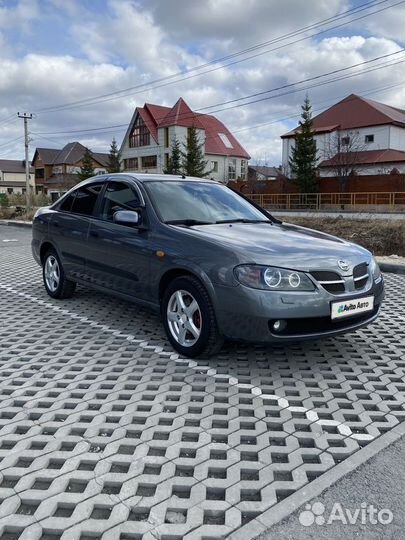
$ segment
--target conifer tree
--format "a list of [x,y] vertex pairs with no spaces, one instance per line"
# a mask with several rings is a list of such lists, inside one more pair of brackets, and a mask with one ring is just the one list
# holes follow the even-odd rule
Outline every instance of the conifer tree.
[[115,138],[113,138],[110,147],[109,157],[108,161],[107,170],[109,173],[113,173],[120,172],[121,168],[121,157]]
[[200,142],[197,130],[194,125],[189,129],[187,143],[184,151],[181,152],[183,173],[190,176],[199,177],[203,177],[208,174],[205,169],[207,164],[205,160],[205,154],[203,148],[203,144]]
[[171,148],[171,152],[168,161],[168,165],[164,172],[167,174],[180,174],[182,167],[182,159],[181,146],[176,136],[172,139]]
[[307,96],[302,107],[301,119],[299,122],[299,131],[296,135],[295,140],[295,145],[289,160],[289,164],[293,177],[301,192],[306,193],[316,192],[318,189],[318,182],[316,174],[317,151],[316,142],[313,135],[312,122],[312,107]]
[[82,159],[82,164],[80,168],[80,170],[77,174],[78,178],[78,182],[82,181],[93,176],[94,176],[95,172],[94,168],[92,155],[91,151],[87,148],[86,149]]

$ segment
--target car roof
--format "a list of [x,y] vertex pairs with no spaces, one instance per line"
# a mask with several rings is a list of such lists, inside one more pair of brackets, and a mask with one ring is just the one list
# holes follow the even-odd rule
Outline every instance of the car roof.
[[126,172],[124,171],[120,173],[112,173],[116,176],[120,176],[131,177],[137,180],[142,183],[152,181],[183,181],[181,180],[190,181],[205,182],[220,183],[212,179],[195,177],[182,175],[180,174],[176,175],[166,174],[144,173],[137,173],[130,171]]
[[[141,183],[145,183],[155,181],[169,182],[172,181],[191,181],[203,183],[210,183],[223,185],[221,182],[211,179],[196,177],[181,175],[157,174],[149,173],[135,173],[131,171],[126,172],[114,173],[108,173],[91,177],[77,184],[70,189],[68,193],[78,188],[91,184],[108,181],[112,177],[116,179],[120,177],[124,179],[132,179]],[[62,199],[58,199],[59,202]]]

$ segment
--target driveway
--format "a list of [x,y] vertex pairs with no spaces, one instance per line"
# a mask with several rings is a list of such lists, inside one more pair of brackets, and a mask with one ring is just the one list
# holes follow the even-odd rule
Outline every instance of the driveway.
[[400,425],[404,416],[405,392],[405,276],[386,274],[387,298],[381,317],[374,325],[347,336],[303,345],[268,347],[231,344],[216,358],[196,361],[178,357],[168,344],[157,316],[140,307],[80,287],[72,299],[63,301],[50,300],[43,289],[40,268],[33,262],[30,251],[30,230],[0,226],[0,540],[97,540],[201,540],[218,540],[224,537],[247,540],[266,530],[269,514],[296,496],[304,500],[312,486],[325,477],[333,479],[333,472],[357,456],[359,464],[368,448]]

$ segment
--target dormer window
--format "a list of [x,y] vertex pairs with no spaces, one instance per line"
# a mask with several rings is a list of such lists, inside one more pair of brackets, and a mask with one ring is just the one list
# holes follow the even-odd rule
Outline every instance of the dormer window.
[[150,146],[150,133],[146,125],[140,116],[138,116],[129,137],[129,148],[144,146]]
[[367,134],[369,135],[365,135],[365,143],[373,143],[374,141],[374,134]]

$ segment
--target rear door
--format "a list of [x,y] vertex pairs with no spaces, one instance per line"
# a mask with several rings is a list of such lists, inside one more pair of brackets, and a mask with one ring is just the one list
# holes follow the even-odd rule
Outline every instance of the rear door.
[[97,215],[91,219],[88,239],[87,267],[92,280],[97,285],[144,300],[149,300],[150,247],[149,242],[150,232],[147,226],[147,219],[146,210],[142,208],[142,225],[138,227],[114,223],[113,218],[114,213],[119,210],[134,210],[143,205],[143,198],[138,188],[131,182],[120,177],[109,181],[98,208]]
[[65,271],[69,277],[87,280],[89,279],[86,269],[87,238],[90,225],[90,217],[92,216],[97,204],[98,197],[104,185],[102,182],[95,182],[84,186],[72,192],[67,198],[63,200],[58,210],[52,217],[50,225],[50,236],[60,255]]

